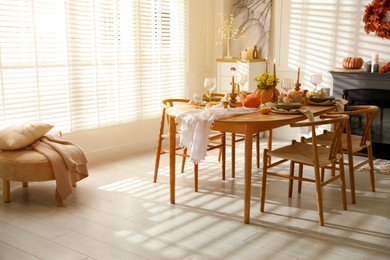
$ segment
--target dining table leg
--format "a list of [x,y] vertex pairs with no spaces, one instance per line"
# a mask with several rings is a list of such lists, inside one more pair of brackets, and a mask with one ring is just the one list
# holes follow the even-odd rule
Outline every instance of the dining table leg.
[[176,125],[175,118],[173,117],[169,117],[169,158],[170,162],[169,165],[170,173],[169,171],[170,177],[170,202],[171,204],[175,204],[175,170],[176,164],[175,166],[176,152]]
[[245,224],[249,224],[250,220],[250,213],[251,191],[251,184],[252,162],[252,134],[248,133],[246,133],[245,140],[245,167],[244,188],[244,222]]

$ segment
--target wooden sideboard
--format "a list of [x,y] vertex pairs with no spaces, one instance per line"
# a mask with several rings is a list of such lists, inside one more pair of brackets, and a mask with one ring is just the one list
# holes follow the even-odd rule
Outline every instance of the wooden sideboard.
[[256,87],[256,83],[253,79],[257,76],[265,71],[265,60],[263,59],[246,60],[238,59],[217,59],[218,70],[217,83],[218,88],[217,91],[221,93],[227,93],[231,91],[231,80],[232,78],[231,67],[235,67],[239,72],[245,74],[248,79],[248,86],[247,91],[253,92]]

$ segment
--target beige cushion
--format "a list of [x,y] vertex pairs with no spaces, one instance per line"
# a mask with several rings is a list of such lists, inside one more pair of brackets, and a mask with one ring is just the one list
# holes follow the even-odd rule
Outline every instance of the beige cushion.
[[6,127],[0,131],[0,150],[16,150],[27,146],[33,143],[44,135],[53,128],[53,126],[42,122],[35,123],[22,123]]

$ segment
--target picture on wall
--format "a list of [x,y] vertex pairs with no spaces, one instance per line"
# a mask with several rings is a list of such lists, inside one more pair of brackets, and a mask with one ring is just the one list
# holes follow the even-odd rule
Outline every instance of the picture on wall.
[[254,46],[256,45],[260,55],[260,58],[264,58],[268,56],[268,48],[270,33],[272,0],[233,0],[233,7],[232,11],[234,20],[233,21],[233,27],[242,34],[234,40],[231,41],[231,54],[235,57],[239,57],[241,51],[249,48],[249,51],[252,51]]

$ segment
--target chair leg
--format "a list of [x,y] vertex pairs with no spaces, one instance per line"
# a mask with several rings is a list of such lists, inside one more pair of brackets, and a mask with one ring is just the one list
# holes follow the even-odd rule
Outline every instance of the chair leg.
[[10,181],[8,180],[3,179],[3,202],[5,203],[9,203],[10,201]]
[[256,164],[257,168],[260,168],[260,136],[259,138],[260,134],[261,133],[257,133],[255,136],[256,142]]
[[160,158],[161,154],[162,141],[161,134],[159,137],[157,150],[156,153],[155,165],[154,174],[153,182],[156,183],[157,181],[157,179],[159,167]]
[[320,171],[319,167],[314,167],[315,175],[316,196],[317,200],[317,205],[319,224],[322,226],[324,226],[323,206],[322,196],[322,192],[320,176]]
[[[347,210],[347,204],[346,191],[346,187],[345,174],[344,161],[343,157],[339,160],[339,164],[340,170],[339,168],[340,180],[340,185],[341,193],[343,208],[345,210]],[[333,163],[332,165],[332,169],[335,169],[336,165],[335,164],[337,163]]]
[[194,191],[197,192],[198,192],[198,164],[196,163],[194,163]]
[[321,182],[323,182],[325,178],[325,169],[323,166],[321,169]]
[[348,160],[348,166],[350,183],[351,201],[352,204],[356,204],[355,186],[354,163],[353,157],[353,153],[348,151],[347,150]]
[[231,142],[232,142],[231,145],[231,157],[232,163],[231,161],[232,166],[230,167],[232,167],[231,172],[232,178],[235,178],[235,146],[236,142],[235,133],[232,133],[231,138],[232,139]]
[[181,173],[184,173],[184,171],[187,155],[187,148],[184,148],[183,151],[182,162],[181,169]]
[[[268,130],[267,145],[269,150],[272,150],[272,129],[270,130]],[[271,158],[269,155],[268,160],[267,162],[269,166],[271,163]]]
[[375,192],[375,182],[374,169],[373,160],[372,147],[371,145],[367,147],[367,149],[368,161],[370,169],[370,175],[371,191],[374,192]]
[[267,154],[268,150],[266,149],[264,149],[263,154],[263,164],[262,181],[261,185],[262,187],[261,191],[260,204],[260,211],[263,212],[264,212],[265,197],[266,191],[267,178],[268,164],[267,165],[268,158]]
[[222,146],[220,150],[222,154],[222,180],[225,180],[226,178],[226,134],[227,133],[223,132],[222,141],[221,139]]
[[[302,165],[300,162],[298,171],[299,173],[299,178],[302,178],[303,176],[303,163]],[[298,193],[301,193],[302,189],[302,182],[300,179],[298,182]]]
[[[290,198],[292,197],[293,185],[293,181],[295,181],[291,178],[289,180],[288,197]],[[295,165],[294,161],[290,161],[290,168],[289,173],[290,177],[292,177],[294,176],[294,165]]]

